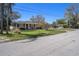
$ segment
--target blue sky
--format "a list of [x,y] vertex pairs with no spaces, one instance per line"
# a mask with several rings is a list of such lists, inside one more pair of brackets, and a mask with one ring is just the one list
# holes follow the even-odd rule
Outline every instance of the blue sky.
[[54,21],[58,19],[60,19],[64,17],[64,14],[66,10],[66,7],[67,9],[70,4],[66,3],[16,3],[14,7],[13,6],[13,10],[19,12],[21,14],[21,18],[17,19],[20,21],[25,21],[29,20],[31,16],[36,15],[43,15],[45,17],[45,21],[49,22],[47,23],[52,23]]

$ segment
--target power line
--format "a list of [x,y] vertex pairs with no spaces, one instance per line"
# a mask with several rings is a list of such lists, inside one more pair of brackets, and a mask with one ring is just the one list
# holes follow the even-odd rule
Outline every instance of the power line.
[[33,8],[27,7],[25,8],[32,10],[36,10],[37,12],[41,12],[41,10],[37,10]]
[[37,11],[37,12],[30,9],[30,10],[22,8],[15,7],[15,9],[22,10],[22,11],[26,11],[37,14],[39,13],[40,15],[41,13]]
[[26,8],[15,7],[15,9],[22,10],[23,11],[27,11],[34,14],[46,15],[47,16],[53,16],[51,15],[47,15],[49,14],[42,13],[39,11],[35,11],[35,8],[34,10],[30,8],[30,10],[24,9]]

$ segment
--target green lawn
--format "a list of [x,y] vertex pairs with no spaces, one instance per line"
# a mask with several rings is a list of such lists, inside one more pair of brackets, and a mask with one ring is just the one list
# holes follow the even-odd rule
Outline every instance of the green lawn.
[[4,35],[0,34],[0,38],[3,38],[5,40],[6,39],[12,41],[21,40],[27,38],[36,38],[42,36],[52,35],[60,33],[66,32],[65,29],[51,29],[47,30],[25,30],[21,31],[21,34],[13,33],[7,34],[9,35],[3,34]]

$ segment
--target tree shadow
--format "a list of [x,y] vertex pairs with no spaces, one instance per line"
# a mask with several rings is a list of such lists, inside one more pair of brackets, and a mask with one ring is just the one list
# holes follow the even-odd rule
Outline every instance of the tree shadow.
[[[24,36],[24,37],[16,40],[12,40],[1,42],[0,43],[9,42],[15,41],[29,39],[26,41],[22,43],[25,43],[32,42],[37,40],[38,37],[47,36],[50,34],[44,33],[34,34],[22,33],[18,34],[18,32],[17,35]],[[2,36],[13,37],[15,36],[16,34],[7,34],[9,35],[5,34],[2,34]],[[1,35],[1,34],[0,33],[0,35]],[[17,37],[18,36],[16,36],[16,37]]]
[[27,36],[29,40],[22,43],[24,43],[36,41],[38,37],[45,36],[46,34],[45,33],[41,33],[36,35],[30,34],[25,34],[21,33],[21,35],[23,35]]
[[30,38],[30,40],[22,42],[20,43],[27,43],[32,42],[37,40],[37,38]]

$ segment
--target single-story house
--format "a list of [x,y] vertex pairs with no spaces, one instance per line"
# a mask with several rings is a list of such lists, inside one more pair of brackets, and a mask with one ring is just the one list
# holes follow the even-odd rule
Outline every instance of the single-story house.
[[27,21],[18,21],[14,23],[14,26],[17,28],[22,29],[26,29],[24,30],[29,29],[42,29],[44,27],[42,26],[37,22]]

